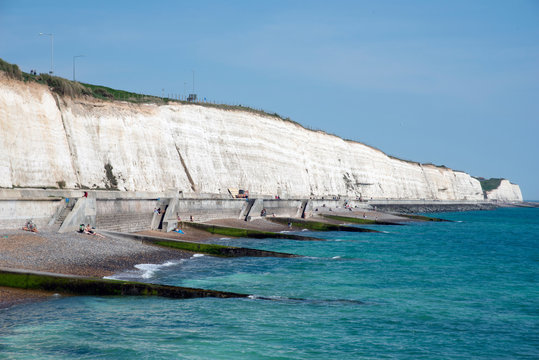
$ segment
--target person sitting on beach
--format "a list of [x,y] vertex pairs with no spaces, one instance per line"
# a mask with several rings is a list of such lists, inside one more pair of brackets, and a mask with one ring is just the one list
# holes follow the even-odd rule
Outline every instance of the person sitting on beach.
[[85,231],[85,226],[84,224],[80,224],[79,227],[79,228],[78,232],[80,233],[84,233]]
[[37,233],[38,232],[37,227],[30,218],[26,223],[25,225],[22,229],[26,231],[29,231]]
[[87,235],[92,235],[102,237],[104,238],[104,236],[100,234],[99,234],[93,230],[90,226],[90,224],[87,224],[86,228],[84,229],[84,233],[89,234]]
[[91,235],[95,234],[94,233],[94,232],[91,228],[90,224],[87,224],[84,230],[84,233]]

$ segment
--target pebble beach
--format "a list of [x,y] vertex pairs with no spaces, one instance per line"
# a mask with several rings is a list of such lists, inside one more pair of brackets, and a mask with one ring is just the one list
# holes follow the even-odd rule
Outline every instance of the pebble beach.
[[[146,263],[162,263],[169,260],[186,258],[190,255],[181,251],[173,250],[142,244],[136,241],[109,237],[101,237],[73,232],[61,234],[56,232],[45,232],[33,233],[21,230],[0,230],[0,267],[42,271],[65,274],[95,277],[102,277],[111,275],[116,272],[132,268],[135,264]],[[16,303],[35,300],[53,295],[42,292],[0,287],[0,308],[8,307]]]
[[[0,230],[0,267],[21,269],[93,277],[103,277],[131,269],[136,265],[144,263],[159,264],[172,260],[190,258],[191,253],[144,244],[136,240],[104,236],[94,236],[78,232],[60,233],[45,228],[37,234],[19,229]],[[0,308],[5,308],[18,303],[43,299],[53,295],[47,292],[0,287]],[[301,231],[301,228],[291,228],[262,219],[258,219],[248,222],[236,219],[217,219],[207,223],[223,226],[278,232],[288,230]],[[190,228],[186,223],[185,233],[180,235],[174,232],[146,231],[139,232],[139,234],[189,241],[203,242],[210,241],[217,236],[201,230]],[[342,210],[328,213],[355,216],[373,220],[404,221],[408,220],[389,214],[371,211],[351,212]],[[335,223],[341,222],[316,216],[313,220]]]

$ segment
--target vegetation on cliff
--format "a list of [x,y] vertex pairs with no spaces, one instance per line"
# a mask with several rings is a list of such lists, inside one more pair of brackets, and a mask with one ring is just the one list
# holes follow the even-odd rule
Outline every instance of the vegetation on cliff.
[[[27,82],[31,81],[46,85],[53,91],[63,96],[76,97],[90,96],[102,100],[109,100],[125,101],[135,103],[167,104],[171,102],[185,104],[194,104],[192,102],[164,97],[155,96],[114,89],[109,87],[73,81],[64,78],[43,73],[34,75],[29,73],[22,72],[16,64],[12,64],[0,59],[0,71],[4,71],[9,78]],[[225,110],[233,110],[244,111],[264,116],[271,116],[302,126],[289,118],[283,117],[276,113],[270,113],[265,111],[239,105],[235,105],[219,104],[207,102],[196,102],[197,105]]]
[[496,189],[500,186],[502,180],[505,180],[502,178],[492,178],[488,179],[482,178],[476,178],[478,181],[479,179],[483,192],[487,192]]
[[10,78],[18,80],[22,80],[23,79],[21,70],[19,68],[16,64],[12,64],[8,63],[1,59],[0,60],[0,70],[5,72],[6,76]]

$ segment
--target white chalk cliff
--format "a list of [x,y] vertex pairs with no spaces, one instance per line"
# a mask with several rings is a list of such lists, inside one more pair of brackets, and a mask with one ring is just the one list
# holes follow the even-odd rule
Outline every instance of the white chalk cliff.
[[[114,186],[114,177],[120,190],[139,191],[162,191],[175,188],[186,193],[226,193],[228,188],[248,189],[253,194],[298,197],[342,195],[350,197],[404,199],[483,200],[483,193],[479,181],[464,173],[446,168],[409,162],[391,158],[377,149],[321,132],[308,130],[295,123],[246,111],[226,110],[203,106],[175,104],[167,105],[137,104],[101,101],[93,98],[77,98],[61,97],[42,85],[7,79],[0,71],[0,187],[52,187],[81,188],[104,188]],[[523,200],[518,185],[511,185],[513,190],[497,197],[504,200]]]
[[497,188],[490,191],[486,192],[487,199],[492,200],[496,200],[505,202],[510,201],[522,201],[522,194],[519,186],[511,183],[507,180],[503,179]]

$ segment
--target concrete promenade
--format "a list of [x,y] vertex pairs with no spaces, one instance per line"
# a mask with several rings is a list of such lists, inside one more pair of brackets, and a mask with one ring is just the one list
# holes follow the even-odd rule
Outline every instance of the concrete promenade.
[[48,231],[69,232],[74,231],[82,224],[88,224],[99,229],[124,232],[134,232],[146,230],[172,231],[179,221],[188,221],[203,222],[227,218],[231,219],[252,220],[261,219],[260,215],[297,218],[310,218],[320,210],[336,210],[345,208],[394,212],[433,212],[490,209],[508,204],[492,201],[471,201],[467,200],[455,201],[427,200],[373,199],[365,201],[340,197],[312,199],[277,199],[264,196],[247,199],[237,199],[229,197],[219,197],[215,194],[184,194],[175,190],[157,193],[143,192],[99,191],[43,189],[0,189],[0,229],[21,229],[29,218],[40,228]]

